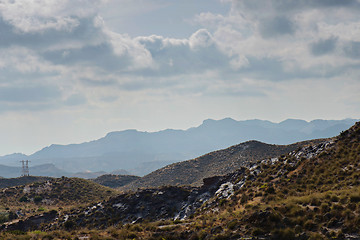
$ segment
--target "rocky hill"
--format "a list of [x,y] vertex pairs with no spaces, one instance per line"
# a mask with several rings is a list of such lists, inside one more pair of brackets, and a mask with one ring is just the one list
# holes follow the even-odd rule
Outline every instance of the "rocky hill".
[[[45,215],[51,211],[50,216],[55,217],[57,212],[77,206],[81,206],[107,199],[118,194],[118,192],[110,188],[105,187],[91,181],[77,178],[68,178],[64,177],[56,179],[52,178],[34,177],[23,177],[18,179],[0,179],[0,181],[6,180],[10,181],[5,185],[17,185],[13,187],[2,188],[0,192],[0,223],[12,220],[17,223],[20,221],[21,225],[23,219],[33,219],[32,217],[41,213],[46,213]],[[20,180],[22,183],[33,182],[25,185],[18,185]]]
[[223,150],[215,151],[194,159],[172,164],[157,170],[121,188],[123,190],[135,190],[138,188],[160,187],[166,185],[178,186],[185,185],[199,186],[203,183],[203,179],[214,176],[220,176],[228,174],[242,167],[248,167],[260,160],[270,158],[274,158],[310,144],[326,141],[323,139],[309,141],[301,142],[289,145],[273,145],[255,141],[250,141],[233,146]]
[[141,177],[129,175],[122,175],[106,174],[91,180],[101,185],[113,188],[118,188],[128,184],[134,181],[139,179]]
[[11,178],[0,178],[0,189],[9,187],[18,186],[24,185],[36,182],[43,182],[53,179],[49,177],[45,177],[27,176],[23,176],[25,177]]
[[[234,181],[230,181],[221,185],[220,190],[213,200],[208,202],[204,205],[198,220],[205,219],[213,224],[208,225],[203,224],[199,227],[209,234],[217,228],[217,235],[226,239],[230,239],[240,235],[266,239],[360,239],[360,180],[360,121],[350,129],[341,133],[337,138],[317,145],[305,147],[291,152],[285,156],[256,164],[246,171],[245,175]],[[216,207],[217,211],[212,210]]]
[[[80,203],[82,204],[90,202],[99,201],[117,193],[115,190],[103,186],[92,181],[79,178],[71,178],[61,177],[63,178],[52,179],[41,182],[33,182],[33,183],[21,186],[10,187],[4,188],[0,194],[0,201],[7,206],[14,204],[18,204],[18,202],[35,202],[35,197],[41,197],[43,203],[52,203],[49,205],[56,205],[59,203],[69,205]],[[25,177],[25,179],[31,178],[33,177]],[[23,201],[19,200],[23,198]]]

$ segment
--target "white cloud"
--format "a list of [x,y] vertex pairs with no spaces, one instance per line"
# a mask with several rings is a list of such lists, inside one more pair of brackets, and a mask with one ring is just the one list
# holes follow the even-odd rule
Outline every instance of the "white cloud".
[[208,48],[214,44],[214,43],[213,39],[210,33],[205,29],[200,29],[191,36],[189,40],[189,45],[191,49],[195,50],[199,48]]
[[132,60],[128,69],[130,71],[135,71],[138,69],[151,68],[153,64],[153,60],[149,51],[142,45],[138,42],[126,35],[118,34],[108,30],[105,32],[108,36],[113,49],[115,55],[120,57],[127,56]]
[[4,20],[12,24],[19,32],[40,32],[49,29],[72,31],[76,27],[79,25],[77,18],[86,18],[96,14],[100,5],[103,1],[99,0],[54,0],[5,0],[0,2],[0,12]]
[[61,68],[52,65],[48,62],[44,61],[36,52],[24,47],[10,47],[2,50],[0,57],[0,70],[10,70],[18,72],[23,74],[30,73],[51,73],[49,72],[60,70]]
[[[6,47],[16,45],[29,50],[23,61],[19,60],[18,70],[45,72],[45,69],[37,70],[44,63],[45,68],[61,68],[68,73],[76,69],[76,74],[70,79],[81,78],[88,79],[87,83],[107,84],[117,82],[122,86],[123,81],[129,77],[143,79],[143,87],[148,86],[148,76],[165,79],[171,76],[179,76],[184,74],[203,73],[209,70],[215,70],[222,74],[219,78],[240,79],[248,77],[264,80],[288,80],[297,76],[308,77],[342,74],[349,65],[360,64],[354,53],[358,50],[356,42],[360,38],[359,31],[353,30],[359,21],[355,14],[356,1],[347,1],[342,4],[335,4],[331,1],[322,1],[315,4],[308,1],[281,1],[281,5],[276,1],[231,1],[232,8],[228,15],[208,12],[200,13],[194,16],[194,22],[204,26],[189,37],[180,39],[154,35],[133,38],[125,33],[118,33],[111,31],[98,13],[102,1],[61,1],[51,0],[45,1],[3,1],[0,5],[0,12],[5,22],[3,28],[8,30],[7,38],[0,41],[0,46]],[[334,22],[329,16],[329,12],[334,13],[341,20]],[[98,80],[103,76],[111,76],[111,81]],[[82,77],[83,73],[91,69],[87,77]],[[2,60],[0,66],[7,64]],[[22,32],[14,31],[11,26]]]
[[239,70],[242,74],[246,68],[253,73],[259,79],[273,79],[267,71],[260,70],[256,67],[264,67],[256,64],[265,60],[269,64],[273,63],[272,74],[276,74],[278,79],[292,79],[297,75],[320,77],[343,74],[348,67],[360,64],[354,56],[357,51],[356,44],[348,39],[358,39],[360,21],[359,17],[360,7],[359,1],[352,0],[346,1],[332,1],[328,0],[316,1],[271,1],[249,0],[239,1],[233,0],[231,10],[228,15],[205,13],[198,14],[193,20],[214,31],[214,39],[220,48],[231,58],[230,64],[234,70]]

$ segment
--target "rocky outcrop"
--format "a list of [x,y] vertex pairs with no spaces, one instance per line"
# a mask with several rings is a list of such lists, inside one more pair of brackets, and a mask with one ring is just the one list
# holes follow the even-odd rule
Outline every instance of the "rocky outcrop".
[[[158,188],[139,190],[135,192],[122,194],[107,201],[105,201],[71,212],[64,214],[59,220],[55,228],[62,227],[69,225],[76,227],[82,227],[91,226],[101,228],[107,227],[119,223],[134,223],[146,220],[151,221],[165,219],[184,219],[190,217],[198,209],[205,205],[209,208],[212,204],[216,204],[216,201],[208,201],[217,196],[220,198],[224,196],[230,197],[234,192],[241,187],[243,183],[235,182],[239,178],[243,179],[245,176],[246,169],[242,168],[231,174],[221,177],[213,177],[208,179],[204,179],[204,185],[200,187],[183,187],[169,186]],[[224,188],[224,184],[232,184],[231,192]]]
[[9,231],[18,230],[26,232],[27,231],[39,229],[41,226],[41,224],[52,222],[58,217],[58,212],[54,210],[40,215],[32,216],[24,220],[21,220],[2,225],[0,229],[3,230]]

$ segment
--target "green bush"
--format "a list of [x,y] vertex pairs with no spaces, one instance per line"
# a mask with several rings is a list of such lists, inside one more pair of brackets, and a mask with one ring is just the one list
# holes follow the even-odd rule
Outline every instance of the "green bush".
[[227,227],[231,230],[235,230],[235,229],[238,225],[239,224],[237,220],[235,219],[231,221],[227,224]]
[[293,229],[289,228],[284,228],[286,229],[277,229],[272,232],[272,235],[271,239],[284,240],[291,240],[295,239],[295,233]]
[[311,220],[307,220],[304,224],[304,228],[311,231],[316,230],[316,226],[317,227],[315,223]]
[[44,207],[43,207],[39,207],[37,211],[41,212],[46,210],[45,209]]
[[64,223],[64,227],[68,230],[73,229],[75,225],[75,223],[73,221],[69,220]]
[[360,195],[359,194],[355,194],[350,196],[350,201],[354,203],[360,202]]
[[327,238],[324,238],[321,234],[317,233],[313,233],[313,235],[312,233],[309,239],[310,240],[322,240]]
[[263,230],[260,228],[256,228],[252,231],[252,235],[257,236],[265,234],[264,230]]
[[22,196],[19,200],[19,202],[29,202],[29,200],[26,196]]
[[325,203],[323,203],[320,205],[320,209],[321,213],[324,213],[322,214],[329,212],[330,211],[330,207],[329,204]]
[[9,214],[6,212],[1,212],[0,215],[0,224],[1,224],[8,221],[9,219]]
[[39,203],[44,199],[40,196],[36,196],[35,195],[34,200],[35,203]]

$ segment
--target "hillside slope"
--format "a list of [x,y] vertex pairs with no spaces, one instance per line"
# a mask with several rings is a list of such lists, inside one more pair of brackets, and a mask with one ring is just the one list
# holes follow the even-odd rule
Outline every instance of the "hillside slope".
[[59,179],[50,178],[46,179],[42,177],[25,177],[17,179],[1,179],[2,181],[11,180],[13,185],[15,180],[17,185],[21,181],[24,183],[39,180],[35,182],[20,186],[8,187],[1,189],[0,194],[0,223],[1,223],[7,220],[15,220],[15,222],[31,217],[40,213],[49,213],[52,219],[56,217],[55,213],[67,209],[81,206],[108,199],[109,197],[117,195],[118,192],[110,188],[105,187],[91,181],[77,178],[57,178]]
[[23,177],[13,178],[0,178],[0,189],[3,188],[18,186],[29,184],[36,182],[43,182],[53,179],[49,177],[25,176]]
[[[124,194],[111,199],[100,207],[93,209],[86,218],[81,217],[82,210],[72,216],[75,223],[81,226],[97,226],[103,228],[108,227],[109,221],[118,222],[142,222],[142,218],[154,221],[161,219],[175,219],[174,224],[167,222],[159,222],[152,225],[145,222],[136,224],[132,229],[141,229],[142,233],[132,231],[133,236],[145,239],[234,239],[245,238],[280,239],[360,239],[360,123],[360,122],[337,137],[329,140],[299,148],[275,159],[268,159],[255,163],[249,168],[240,169],[223,177],[216,177],[205,179],[205,184],[200,188],[166,187],[158,189],[145,189],[132,194]],[[100,221],[98,216],[108,217],[107,221]],[[119,234],[126,230],[119,228]]]
[[260,160],[277,157],[307,145],[321,142],[326,140],[321,139],[317,140],[301,142],[289,145],[272,145],[263,143],[256,141],[250,141],[243,143],[221,150],[209,153],[195,159],[172,164],[157,170],[121,188],[123,190],[135,190],[139,188],[157,187],[167,185],[177,186],[184,185],[200,186],[203,182],[204,178],[229,174],[242,167],[248,167]]
[[[222,185],[223,191],[215,197],[214,202],[208,202],[196,219],[205,219],[213,224],[202,226],[209,235],[214,227],[219,228],[218,235],[227,240],[240,234],[268,239],[360,239],[360,121],[351,128],[332,140],[321,144],[300,149],[280,158],[276,161],[265,161],[252,167],[240,178]],[[212,211],[215,206],[219,209],[216,213]]]
[[[337,137],[299,148],[280,157],[258,161],[248,168],[242,168],[225,176],[205,179],[202,187],[164,187],[156,189],[146,189],[119,195],[104,201],[62,213],[37,228],[45,230],[51,236],[66,238],[71,231],[72,236],[106,239],[254,239],[360,239],[360,122]],[[12,224],[4,228],[10,230],[23,229],[38,219],[28,218],[23,225]],[[11,239],[21,239],[9,232],[2,235]],[[28,232],[29,237],[34,232]]]
[[117,188],[123,186],[132,182],[139,179],[141,177],[129,175],[123,175],[105,174],[107,175],[103,175],[91,180],[101,185],[113,188]]

